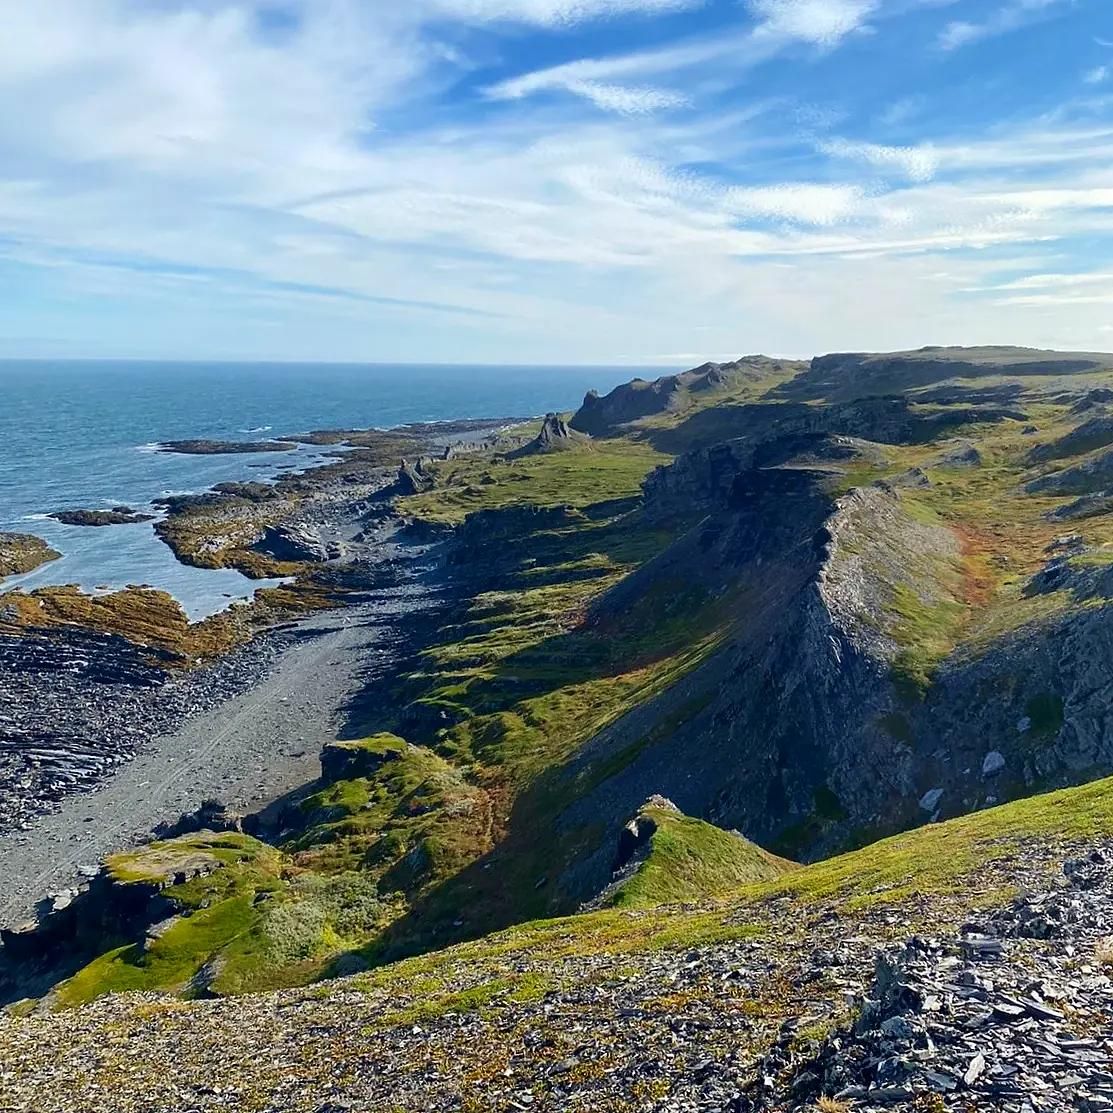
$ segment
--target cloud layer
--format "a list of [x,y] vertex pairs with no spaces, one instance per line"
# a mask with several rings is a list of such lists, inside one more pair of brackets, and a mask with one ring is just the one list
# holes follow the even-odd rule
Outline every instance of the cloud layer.
[[216,0],[53,0],[47,13],[9,4],[0,61],[0,267],[13,294],[0,308],[0,354],[649,362],[678,352],[805,351],[965,340],[1099,346],[1113,287],[1102,261],[1113,226],[1113,115],[1105,99],[1101,16],[1077,22],[1078,56],[1034,90],[1027,59],[986,55],[1006,32],[1022,43],[1029,25],[1060,10],[1055,0],[980,3],[958,32],[953,5],[930,0],[427,0],[394,6],[351,0],[292,0],[282,5]]

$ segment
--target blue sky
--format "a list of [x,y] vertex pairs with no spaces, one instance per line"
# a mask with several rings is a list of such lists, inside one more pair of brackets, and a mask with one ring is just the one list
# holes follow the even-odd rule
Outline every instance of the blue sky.
[[682,364],[758,351],[789,355],[947,343],[1002,342],[1087,349],[1113,349],[1113,0],[126,0],[0,0],[0,356]]

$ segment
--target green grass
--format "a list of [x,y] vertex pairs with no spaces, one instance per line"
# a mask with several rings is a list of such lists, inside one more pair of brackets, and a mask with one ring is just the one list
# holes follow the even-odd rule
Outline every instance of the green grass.
[[699,901],[721,897],[747,884],[777,877],[795,868],[795,864],[772,855],[740,836],[696,819],[659,808],[648,808],[642,813],[658,826],[651,838],[650,854],[633,877],[622,886],[613,899],[615,907],[641,907]]
[[431,492],[399,499],[399,509],[405,514],[430,522],[457,524],[471,512],[521,505],[586,507],[609,500],[638,495],[644,478],[654,467],[670,462],[672,457],[654,450],[649,445],[625,440],[596,441],[591,452],[558,453],[526,457],[511,461],[493,461],[487,457],[462,458],[436,464],[437,487]]
[[892,631],[900,647],[892,666],[893,678],[899,692],[909,698],[921,698],[932,682],[937,665],[955,646],[959,631],[966,617],[966,607],[950,598],[927,603],[907,584],[895,584],[893,590],[891,606],[897,618]]
[[357,979],[367,987],[395,986],[403,994],[409,982],[452,968],[513,970],[515,956],[528,956],[532,971],[558,970],[565,957],[599,955],[632,955],[654,950],[691,948],[759,935],[767,931],[766,918],[772,911],[776,917],[774,930],[789,931],[806,920],[810,907],[823,905],[851,910],[880,905],[894,905],[925,894],[968,896],[972,905],[981,898],[985,887],[970,882],[989,861],[1023,855],[1026,843],[1063,844],[1113,836],[1113,777],[1078,787],[1044,794],[890,837],[857,851],[795,869],[755,884],[741,884],[715,901],[705,895],[701,907],[670,905],[616,909],[524,923],[478,940],[383,967]]

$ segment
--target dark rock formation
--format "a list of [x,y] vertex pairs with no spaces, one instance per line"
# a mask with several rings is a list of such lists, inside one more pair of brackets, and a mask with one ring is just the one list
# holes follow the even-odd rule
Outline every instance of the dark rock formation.
[[420,457],[412,462],[407,459],[403,459],[400,464],[395,485],[397,492],[403,496],[417,494],[430,490],[435,484],[435,475],[431,467],[432,461],[427,457]]
[[953,468],[965,468],[981,466],[982,458],[976,447],[970,441],[958,441],[944,452],[939,459],[938,466]]
[[1031,463],[1039,463],[1087,453],[1113,444],[1113,416],[1098,416],[1085,422],[1055,441],[1033,448],[1027,457]]
[[261,539],[253,546],[254,550],[285,562],[300,562],[321,563],[340,558],[343,554],[342,546],[335,542],[326,542],[319,531],[308,525],[292,523],[266,528]]
[[1020,416],[1016,411],[988,407],[914,408],[905,398],[868,398],[829,406],[792,407],[785,411],[762,405],[739,408],[738,421],[755,429],[750,435],[730,439],[682,455],[671,465],[654,470],[645,481],[646,512],[653,517],[683,516],[721,499],[739,471],[751,468],[783,466],[799,459],[836,464],[857,458],[875,461],[883,458],[882,445],[929,442],[950,429],[969,423],[1013,420]]
[[1058,495],[1080,495],[1101,493],[1113,487],[1113,449],[1107,449],[1073,466],[1028,482],[1024,487],[1027,492],[1033,494]]
[[161,823],[153,831],[154,837],[159,840],[165,840],[202,831],[221,832],[243,832],[243,816],[231,810],[218,799],[205,800],[194,812],[184,813],[174,823]]
[[1078,520],[1101,515],[1113,510],[1113,493],[1103,493],[1083,496],[1072,502],[1048,512],[1046,516],[1049,520],[1056,521]]
[[896,393],[936,385],[950,379],[1007,376],[1066,376],[1113,369],[1113,354],[1061,352],[1003,346],[979,347],[927,347],[914,351],[890,353],[836,353],[813,358],[809,370],[777,389],[776,394],[784,398],[840,400]]
[[561,414],[549,413],[545,415],[540,433],[534,440],[508,454],[508,458],[517,458],[525,456],[562,451],[583,447],[590,443],[590,437],[572,428]]
[[157,447],[160,452],[191,455],[210,455],[243,454],[269,452],[288,452],[294,450],[296,444],[279,441],[255,441],[241,442],[200,439],[163,442]]
[[327,743],[323,748],[320,756],[323,780],[330,783],[371,776],[385,764],[402,756],[408,745],[404,740],[395,736],[379,735],[369,742],[353,741],[336,741]]
[[51,518],[63,524],[76,526],[95,527],[140,523],[154,520],[154,515],[143,513],[126,506],[119,506],[106,510],[91,510],[85,509],[63,510],[50,514]]

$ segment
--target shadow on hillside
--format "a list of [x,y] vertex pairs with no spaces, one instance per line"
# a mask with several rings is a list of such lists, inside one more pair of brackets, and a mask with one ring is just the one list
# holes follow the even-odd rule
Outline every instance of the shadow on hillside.
[[645,430],[644,437],[656,450],[676,455],[709,446],[718,442],[767,431],[777,422],[797,419],[810,413],[810,407],[798,402],[772,402],[722,405],[698,411],[671,428]]

